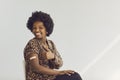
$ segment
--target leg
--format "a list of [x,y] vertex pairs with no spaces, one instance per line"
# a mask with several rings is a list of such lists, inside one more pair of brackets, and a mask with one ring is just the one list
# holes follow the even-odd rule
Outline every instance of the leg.
[[54,80],[82,80],[82,79],[78,73],[76,72],[70,76],[66,75],[60,75],[56,76],[56,79]]

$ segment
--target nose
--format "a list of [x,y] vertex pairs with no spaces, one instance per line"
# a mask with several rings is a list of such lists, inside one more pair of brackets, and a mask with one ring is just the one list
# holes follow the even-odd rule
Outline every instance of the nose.
[[35,32],[40,32],[40,30],[38,29],[36,29]]

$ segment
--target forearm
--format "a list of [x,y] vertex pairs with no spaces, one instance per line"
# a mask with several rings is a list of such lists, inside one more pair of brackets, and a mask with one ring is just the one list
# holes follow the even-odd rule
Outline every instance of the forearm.
[[33,67],[36,72],[39,73],[51,75],[58,75],[59,71],[48,68],[41,65],[34,65]]
[[63,64],[62,60],[55,59],[51,59],[50,61],[49,59],[49,67],[53,69],[59,69]]
[[61,67],[63,64],[63,62],[61,56],[57,50],[55,45],[51,40],[51,42],[53,46],[54,51],[53,51],[55,55],[55,59],[51,61],[57,66],[57,69]]
[[39,64],[37,59],[34,59],[30,61],[30,63],[32,67],[35,72],[40,73],[51,75],[58,75],[59,71],[48,68],[43,66]]
[[61,56],[56,56],[54,60],[52,61],[59,67],[60,67],[64,64],[63,63]]

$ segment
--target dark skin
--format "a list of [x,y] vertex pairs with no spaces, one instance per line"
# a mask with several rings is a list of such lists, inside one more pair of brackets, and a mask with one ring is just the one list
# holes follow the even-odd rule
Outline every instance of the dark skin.
[[[38,55],[33,53],[32,52],[29,56],[29,58],[33,57],[33,56],[37,57],[31,60],[30,61],[31,66],[33,67],[36,72],[50,75],[62,75],[66,74],[69,75],[74,74],[74,71],[72,70],[61,70],[61,71],[48,68],[45,67],[39,64],[39,62]],[[34,34],[35,38],[41,38],[42,42],[42,43],[44,46],[48,51],[46,54],[46,56],[48,60],[53,59],[54,59],[54,54],[50,51],[48,50],[48,46],[46,40],[46,36],[47,32],[43,23],[44,22],[37,21],[35,23],[34,21],[32,32]]]

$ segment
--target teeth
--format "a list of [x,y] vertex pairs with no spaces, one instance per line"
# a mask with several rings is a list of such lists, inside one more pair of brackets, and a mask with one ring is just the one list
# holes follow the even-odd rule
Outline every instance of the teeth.
[[36,35],[41,35],[41,33],[36,33]]
[[35,36],[38,38],[42,38],[42,36],[41,32],[37,32],[36,34],[35,32]]
[[39,38],[43,37],[42,36],[41,33],[36,33],[35,35]]
[[41,33],[36,33],[36,35],[41,35]]

